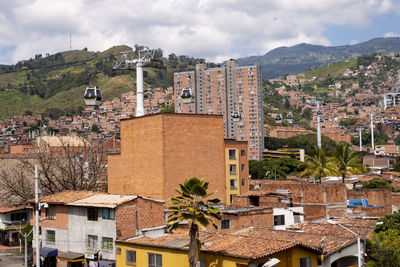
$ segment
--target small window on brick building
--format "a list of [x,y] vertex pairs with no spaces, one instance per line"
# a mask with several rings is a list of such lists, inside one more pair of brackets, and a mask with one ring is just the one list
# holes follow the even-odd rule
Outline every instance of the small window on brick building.
[[232,149],[229,149],[229,159],[236,159],[236,150]]
[[89,208],[87,209],[88,213],[88,220],[91,221],[97,221],[98,219],[98,209],[96,208]]
[[223,219],[225,220],[221,220],[221,229],[229,229],[230,227],[230,220],[228,219]]
[[252,206],[259,206],[259,196],[249,196],[249,204]]
[[229,165],[230,167],[230,174],[234,175],[235,173],[236,175],[236,164],[231,164]]
[[56,207],[54,206],[48,206],[50,207],[46,208],[46,218],[49,220],[55,220],[56,216]]
[[245,150],[241,150],[241,157],[245,156]]
[[241,164],[241,170],[242,172],[245,171],[245,164]]
[[137,251],[133,250],[126,249],[126,264],[136,264],[136,252]]
[[283,215],[275,215],[274,218],[274,226],[285,225],[285,216]]
[[103,213],[102,218],[108,220],[115,220],[115,210],[110,208],[103,208]]
[[26,147],[22,150],[26,151],[30,150]]

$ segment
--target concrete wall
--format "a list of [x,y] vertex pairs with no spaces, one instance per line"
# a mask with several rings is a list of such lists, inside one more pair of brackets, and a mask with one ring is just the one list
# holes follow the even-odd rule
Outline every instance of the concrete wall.
[[[293,207],[291,208],[274,208],[273,211],[273,215],[275,216],[280,215],[284,215],[285,217],[285,224],[283,225],[277,225],[273,227],[276,230],[286,230],[286,228],[295,224],[296,224],[294,218],[294,211],[303,213],[303,207]],[[304,222],[304,216],[301,216],[300,220],[300,224]]]
[[[102,208],[98,208],[98,221],[89,221],[87,215],[87,207],[78,207],[70,206],[69,209],[68,236],[69,246],[67,251],[75,252],[79,253],[92,252],[96,252],[100,249],[103,259],[115,260],[115,247],[111,250],[106,250],[102,249],[102,237],[113,238],[114,242],[116,239],[116,220],[107,220],[102,218]],[[88,235],[93,235],[98,236],[98,243],[96,248],[92,249],[87,247],[87,241]],[[59,251],[63,251],[60,247]]]

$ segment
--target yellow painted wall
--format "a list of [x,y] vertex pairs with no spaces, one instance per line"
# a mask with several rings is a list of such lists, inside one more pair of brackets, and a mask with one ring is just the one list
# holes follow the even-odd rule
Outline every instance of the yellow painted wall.
[[[266,258],[276,258],[280,260],[280,263],[277,264],[277,267],[298,267],[300,258],[305,258],[310,257],[311,261],[312,267],[317,267],[317,260],[319,256],[315,253],[311,251],[302,248],[296,247],[276,254]],[[251,263],[259,263],[266,262],[265,258],[255,261]]]
[[[229,148],[225,148],[226,176],[226,202],[231,205],[230,196],[230,195],[234,195],[232,194],[239,195],[240,193],[240,187],[241,185],[239,177],[240,169],[241,168],[239,160],[239,155],[240,151],[239,149]],[[230,181],[231,179],[235,179],[236,180],[237,188],[235,189],[231,189],[230,185]],[[235,163],[236,167],[236,174],[230,174],[230,165]],[[229,150],[235,150],[236,159],[230,159],[229,156]]]
[[[162,254],[162,267],[189,267],[187,251],[153,247],[142,245],[122,243],[117,243],[117,248],[121,248],[121,253],[116,255],[116,267],[148,267],[148,253]],[[270,258],[277,258],[282,261],[276,267],[299,267],[299,258],[311,257],[312,267],[317,267],[317,261],[318,255],[308,250],[296,247],[258,260],[250,263],[264,263]],[[247,266],[250,264],[248,259],[238,258],[219,255],[208,253],[201,253],[199,258],[206,261],[206,267],[230,267]],[[136,250],[136,265],[126,264],[126,249]]]
[[[153,253],[162,255],[162,267],[189,267],[188,256],[187,251],[169,249],[163,248],[149,247],[133,244],[125,244],[117,243],[117,248],[121,248],[121,254],[116,254],[116,266],[121,267],[148,267],[148,253]],[[200,253],[200,259],[206,261],[206,267],[237,267],[237,264],[243,264],[247,267],[248,261],[245,259],[236,258],[204,253]],[[136,265],[128,264],[126,262],[126,249],[136,250]]]

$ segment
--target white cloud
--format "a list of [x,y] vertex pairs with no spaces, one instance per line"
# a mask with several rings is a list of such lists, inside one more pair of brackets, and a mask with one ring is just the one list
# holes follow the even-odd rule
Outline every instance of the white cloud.
[[350,43],[352,45],[356,45],[354,44],[360,43],[356,40],[351,40]]
[[384,36],[385,37],[400,37],[400,34],[392,32],[387,32],[389,33],[385,33]]
[[[254,0],[250,1],[230,0],[151,0],[145,1],[131,0],[20,0],[18,1],[0,1],[0,59],[1,63],[11,63],[32,57],[37,53],[53,53],[69,49],[69,35],[72,34],[72,43],[73,49],[87,48],[94,51],[102,51],[114,45],[125,44],[132,46],[136,43],[164,49],[165,54],[172,53],[181,54],[221,61],[230,58],[251,55],[259,55],[279,46],[288,46],[303,42],[315,44],[329,45],[330,41],[323,34],[325,29],[331,25],[339,25],[364,26],[369,24],[374,15],[387,12],[393,9],[395,0],[326,0],[322,1],[308,0],[297,1],[289,0]],[[10,46],[15,49],[3,49]]]

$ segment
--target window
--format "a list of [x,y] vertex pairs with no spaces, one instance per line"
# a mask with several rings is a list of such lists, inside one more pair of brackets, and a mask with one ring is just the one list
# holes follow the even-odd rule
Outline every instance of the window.
[[230,166],[229,164],[230,170],[230,174],[234,174],[232,175],[236,174],[236,165],[235,164],[231,164]]
[[27,218],[27,213],[15,213],[11,214],[11,221],[20,221],[25,220],[26,222]]
[[47,230],[46,233],[46,241],[49,242],[55,242],[56,236],[56,234],[54,230]]
[[301,219],[300,216],[302,215],[294,215],[294,223],[297,224],[301,223]]
[[235,179],[230,179],[230,189],[237,189],[237,180]]
[[241,171],[243,172],[245,169],[245,164],[241,164]]
[[229,149],[229,159],[236,159],[236,150],[232,149]]
[[148,267],[162,267],[162,255],[158,254],[148,253]]
[[87,247],[89,248],[93,248],[95,249],[97,248],[98,240],[98,236],[92,235],[88,235],[87,243]]
[[245,156],[245,150],[241,150],[241,155],[242,157]]
[[49,206],[46,210],[46,218],[49,220],[55,220],[56,214],[56,207],[54,206]]
[[112,250],[113,248],[113,238],[103,237],[102,240],[102,247],[103,249]]
[[229,229],[230,227],[230,220],[228,219],[223,219],[225,220],[221,220],[221,229]]
[[242,179],[242,186],[245,186],[245,179]]
[[204,260],[198,260],[197,265],[196,263],[196,267],[206,267],[206,261]]
[[126,249],[126,264],[136,264],[136,251],[134,250],[130,250]]
[[110,208],[103,208],[103,214],[102,218],[104,219],[111,220],[115,220],[115,210]]
[[97,221],[98,219],[98,212],[97,208],[88,208],[88,220],[93,221]]
[[274,226],[283,225],[285,225],[285,216],[283,215],[275,215],[274,218]]
[[311,258],[309,257],[305,258],[300,258],[299,261],[299,267],[311,267]]

